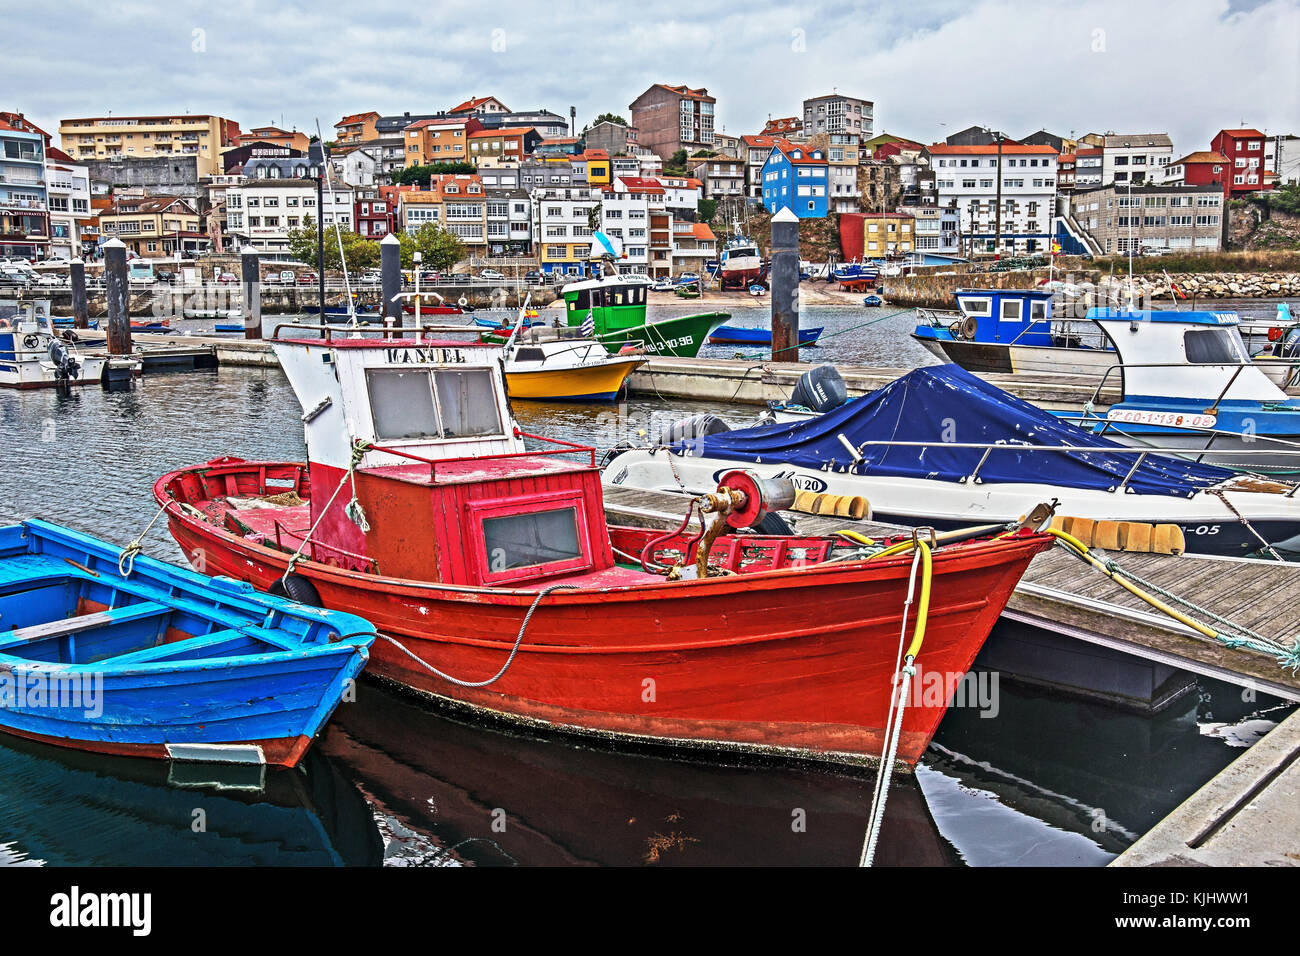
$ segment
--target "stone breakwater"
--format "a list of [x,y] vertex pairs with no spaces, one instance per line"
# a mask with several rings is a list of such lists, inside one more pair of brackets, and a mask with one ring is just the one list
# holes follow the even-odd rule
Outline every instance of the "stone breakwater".
[[[1266,273],[1199,273],[1171,275],[1172,280],[1188,298],[1287,298],[1300,297],[1300,273],[1270,272]],[[1134,276],[1134,285],[1141,298],[1170,298],[1172,294],[1168,280],[1162,275]]]

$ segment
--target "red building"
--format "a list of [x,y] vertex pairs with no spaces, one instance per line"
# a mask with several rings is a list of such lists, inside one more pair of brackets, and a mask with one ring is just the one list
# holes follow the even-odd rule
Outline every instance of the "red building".
[[1265,135],[1254,128],[1222,129],[1211,141],[1212,150],[1225,156],[1228,167],[1225,172],[1224,179],[1225,190],[1230,198],[1253,192],[1273,188],[1266,180]]
[[1172,184],[1199,185],[1215,185],[1224,188],[1228,173],[1229,165],[1227,158],[1223,154],[1213,151],[1199,151],[1188,155],[1170,164],[1166,173],[1166,181]]
[[393,231],[394,200],[380,194],[381,187],[359,187],[356,191],[357,197],[354,201],[354,230],[358,235],[372,240],[381,239]]

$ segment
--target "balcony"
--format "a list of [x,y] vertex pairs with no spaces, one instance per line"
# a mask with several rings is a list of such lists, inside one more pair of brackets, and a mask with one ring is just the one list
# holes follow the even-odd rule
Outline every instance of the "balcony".
[[29,210],[39,212],[47,212],[47,204],[43,201],[0,198],[0,208],[7,209],[12,209]]

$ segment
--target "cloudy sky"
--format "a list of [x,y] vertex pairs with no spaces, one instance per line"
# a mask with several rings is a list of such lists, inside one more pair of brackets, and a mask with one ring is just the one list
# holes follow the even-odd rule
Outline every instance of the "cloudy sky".
[[578,110],[579,127],[604,110],[628,115],[628,104],[653,82],[704,86],[718,98],[718,125],[733,134],[756,132],[768,116],[795,115],[803,98],[837,90],[876,102],[876,128],[928,142],[975,123],[1003,129],[1013,138],[1043,127],[1059,133],[1169,131],[1178,150],[1204,149],[1215,130],[1244,123],[1274,132],[1300,132],[1300,0],[963,0],[680,3],[498,2],[371,0],[361,2],[226,0],[222,3],[64,0],[5,20],[2,108],[19,110],[52,132],[62,117],[188,112],[222,114],[248,127],[269,123],[313,131],[318,118],[327,139],[342,114],[375,109],[384,113],[435,112],[474,95],[494,94],[512,109]]

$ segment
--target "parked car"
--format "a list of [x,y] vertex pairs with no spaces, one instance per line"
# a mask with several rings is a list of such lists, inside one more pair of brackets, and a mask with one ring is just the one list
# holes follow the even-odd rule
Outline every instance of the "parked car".
[[30,280],[26,274],[19,272],[7,270],[0,270],[0,286],[15,288],[21,287],[24,288],[28,286]]
[[451,273],[443,277],[443,281],[454,284],[468,284],[473,281],[473,277],[468,273]]
[[442,276],[437,271],[425,270],[420,273],[420,283],[437,283],[442,281]]
[[380,284],[382,281],[382,274],[376,270],[369,270],[360,275],[359,280],[361,284],[371,285]]
[[542,274],[537,270],[530,270],[525,273],[524,279],[527,283],[535,285],[542,284]]
[[178,277],[175,272],[164,270],[155,271],[155,277],[158,282],[169,284],[174,283]]
[[216,280],[218,284],[234,284],[239,281],[237,276],[231,272],[222,272],[217,276]]
[[505,275],[497,270],[485,269],[478,274],[478,279],[486,281],[505,281]]
[[63,286],[66,280],[64,276],[57,273],[47,272],[35,275],[31,282],[33,286],[46,288]]
[[291,270],[282,270],[279,274],[279,280],[282,285],[295,285],[297,281],[297,275]]
[[308,271],[298,274],[297,281],[299,285],[309,285],[316,284],[319,278],[316,272]]

